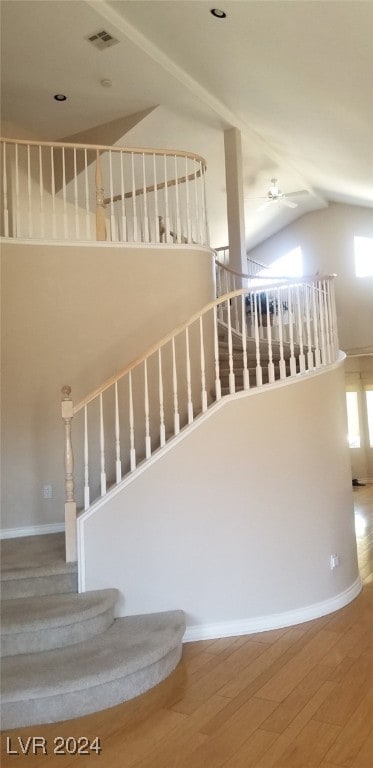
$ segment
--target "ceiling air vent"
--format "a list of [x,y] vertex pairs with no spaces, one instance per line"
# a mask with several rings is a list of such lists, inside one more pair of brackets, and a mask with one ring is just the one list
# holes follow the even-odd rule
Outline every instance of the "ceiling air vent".
[[97,48],[101,50],[105,49],[120,42],[119,40],[113,37],[111,34],[104,30],[99,31],[85,38]]

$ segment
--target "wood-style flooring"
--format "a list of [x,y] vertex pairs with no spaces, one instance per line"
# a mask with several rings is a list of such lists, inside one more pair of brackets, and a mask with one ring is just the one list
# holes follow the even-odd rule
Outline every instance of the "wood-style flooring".
[[[44,766],[122,768],[338,768],[373,768],[373,485],[354,489],[359,562],[364,585],[362,593],[350,604],[334,614],[294,627],[247,636],[184,644],[182,662],[170,678],[147,694],[120,706],[69,722],[21,729],[2,734],[2,764],[4,768],[17,765]],[[73,737],[66,745],[72,750],[85,742],[74,741],[84,736],[93,743],[96,736],[100,739],[101,754],[55,755],[55,737],[62,739]],[[31,745],[27,756],[21,754],[20,737],[25,745],[29,736],[43,737],[47,754]],[[12,750],[20,754],[6,754]]]

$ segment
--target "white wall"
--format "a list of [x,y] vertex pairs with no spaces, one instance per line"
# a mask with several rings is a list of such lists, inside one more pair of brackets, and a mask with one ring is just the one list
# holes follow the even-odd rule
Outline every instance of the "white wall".
[[304,255],[304,274],[313,274],[318,271],[322,273],[337,273],[336,286],[336,295],[340,348],[346,351],[365,348],[373,348],[373,278],[359,278],[355,277],[354,248],[354,236],[373,237],[373,209],[339,204],[330,204],[328,208],[305,215],[248,253],[249,257],[264,263],[269,263],[300,245]]
[[[147,349],[171,330],[214,298],[214,273],[211,252],[202,248],[169,246],[137,249],[133,247],[40,245],[11,242],[2,244],[1,264],[2,316],[2,528],[11,528],[63,521],[63,429],[60,414],[61,386],[70,384],[75,403]],[[42,487],[48,484],[53,486],[53,501],[42,500]]]
[[[183,608],[186,612],[189,631],[195,637],[231,634],[296,622],[334,609],[352,598],[359,589],[349,457],[346,441],[346,422],[343,365],[337,364],[334,368],[299,381],[228,400],[213,409],[198,427],[184,435],[176,446],[133,479],[102,508],[84,515],[81,522],[85,556],[85,586],[88,590],[116,585],[120,589],[119,615]],[[330,571],[330,554],[340,554],[341,566]]]

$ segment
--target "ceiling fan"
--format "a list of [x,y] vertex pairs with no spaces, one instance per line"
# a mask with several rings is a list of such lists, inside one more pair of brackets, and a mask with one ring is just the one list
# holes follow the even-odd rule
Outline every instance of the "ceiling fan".
[[271,181],[271,186],[265,198],[265,202],[261,204],[257,210],[258,212],[263,210],[273,203],[282,204],[290,208],[294,208],[298,206],[298,204],[289,199],[290,197],[301,196],[309,194],[307,190],[298,190],[291,193],[286,194],[281,191],[278,186],[277,179],[272,178]]

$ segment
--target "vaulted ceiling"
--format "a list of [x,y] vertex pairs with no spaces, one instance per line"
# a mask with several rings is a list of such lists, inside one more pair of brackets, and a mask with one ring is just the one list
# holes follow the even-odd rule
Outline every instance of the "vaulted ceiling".
[[[172,141],[173,117],[178,148],[201,152],[216,171],[209,189],[213,233],[222,237],[218,221],[224,206],[224,170],[223,131],[233,126],[240,130],[242,137],[247,245],[252,246],[300,215],[333,201],[373,207],[373,1],[367,0],[217,0],[219,8],[227,15],[221,19],[211,14],[212,3],[202,0],[3,0],[1,4],[2,22],[2,120],[17,125],[24,135],[47,139],[61,138],[159,105],[161,119],[167,120],[168,136]],[[284,193],[304,188],[309,194],[293,199],[299,204],[294,210],[274,203],[263,211],[256,211],[273,178],[277,178]],[[104,50],[98,50],[86,39],[103,28],[119,42]],[[156,147],[160,140],[159,130],[147,143]],[[66,93],[66,102],[55,102],[53,94]]]

